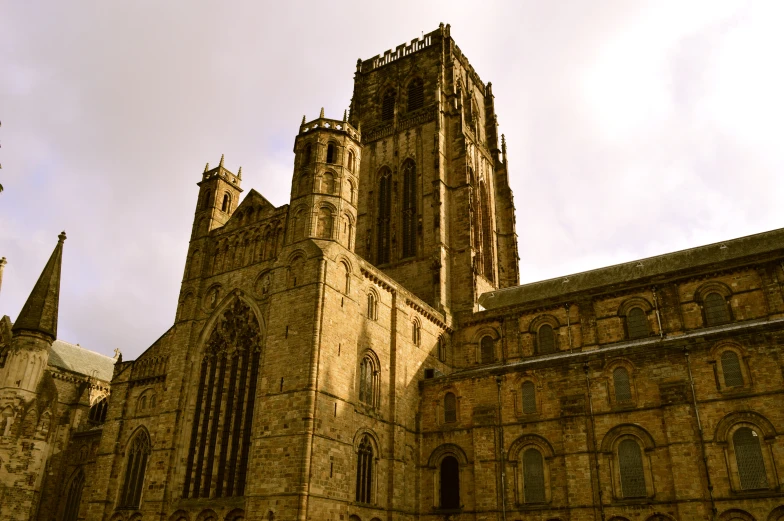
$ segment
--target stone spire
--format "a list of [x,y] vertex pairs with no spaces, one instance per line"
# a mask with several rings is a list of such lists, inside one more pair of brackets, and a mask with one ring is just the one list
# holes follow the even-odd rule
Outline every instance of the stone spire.
[[324,108],[322,107],[320,111],[320,116],[318,117],[323,118],[324,118]]
[[221,157],[219,164],[220,167],[224,167],[224,154],[222,154]]
[[58,236],[59,241],[12,328],[13,332],[30,331],[37,332],[49,336],[54,340],[57,336],[57,329],[61,267],[63,243],[66,238],[65,231]]
[[7,263],[6,259],[7,258],[4,257],[0,258],[0,290],[2,286],[3,272],[4,267]]

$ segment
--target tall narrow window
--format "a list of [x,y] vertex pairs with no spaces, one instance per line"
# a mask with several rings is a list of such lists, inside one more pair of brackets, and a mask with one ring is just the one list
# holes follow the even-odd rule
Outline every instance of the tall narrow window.
[[312,148],[311,144],[307,144],[305,148],[303,161],[303,165],[308,165],[311,163],[312,157]]
[[394,89],[390,89],[385,92],[383,97],[382,106],[382,112],[381,117],[382,121],[388,121],[394,119],[395,107],[395,101],[396,95]]
[[646,497],[646,489],[643,464],[641,451],[637,442],[631,439],[626,439],[621,441],[618,447],[618,454],[622,493],[624,498]]
[[317,231],[317,235],[319,238],[330,239],[332,238],[333,226],[333,221],[334,221],[332,213],[329,208],[320,208],[318,214]]
[[440,505],[442,509],[460,509],[460,489],[459,466],[457,459],[452,456],[447,456],[442,461],[440,467]]
[[450,392],[445,395],[444,400],[444,419],[445,423],[449,423],[456,422],[456,417],[457,413],[456,408],[456,398],[454,394]]
[[329,143],[327,147],[327,151],[326,162],[327,163],[331,164],[335,162],[335,146],[333,143]]
[[356,491],[356,501],[362,503],[372,503],[373,465],[374,454],[372,445],[368,435],[364,435],[358,450],[357,470]]
[[227,212],[230,211],[231,199],[230,195],[231,194],[225,193],[223,198],[222,207],[223,208],[221,208],[223,212]]
[[481,181],[480,185],[481,201],[482,223],[482,247],[484,270],[484,275],[489,281],[494,281],[493,244],[494,239],[490,208],[490,201],[485,183]]
[[369,319],[373,320],[377,320],[378,315],[377,304],[377,297],[373,292],[369,292],[367,298],[367,315]]
[[728,322],[730,318],[728,313],[727,304],[723,296],[716,292],[712,292],[705,296],[704,301],[704,308],[706,321],[708,326],[722,324]]
[[523,470],[524,492],[524,499],[525,503],[541,503],[545,502],[545,494],[544,467],[542,454],[536,448],[528,448],[523,455]]
[[538,354],[547,354],[555,351],[555,338],[554,331],[551,325],[545,324],[540,326],[537,332],[537,342]]
[[721,359],[722,371],[724,378],[725,387],[739,387],[744,385],[744,381],[738,356],[734,351],[729,351],[729,350],[722,353]]
[[733,436],[733,441],[741,488],[745,490],[765,489],[769,487],[766,475],[764,462],[763,458],[758,433],[748,427],[744,427],[737,430]]
[[640,307],[635,307],[628,311],[626,319],[628,334],[631,339],[647,337],[649,333],[648,326],[647,317],[644,311]]
[[377,373],[372,358],[369,356],[365,356],[361,362],[360,371],[360,376],[359,395],[360,401],[369,405],[374,406],[376,405],[376,379]]
[[183,486],[183,498],[237,497],[244,495],[251,440],[251,428],[258,377],[262,335],[256,315],[244,301],[236,297],[216,322],[206,342],[199,375]]
[[632,397],[629,374],[626,368],[622,367],[616,367],[613,371],[613,382],[615,394],[615,400],[619,403],[632,401]]
[[486,364],[494,362],[495,358],[494,347],[494,341],[490,336],[486,336],[481,339],[480,345],[481,353],[481,363]]
[[537,412],[536,398],[535,389],[535,384],[531,381],[525,381],[522,386],[522,406],[524,414],[533,414]]
[[346,165],[349,172],[353,173],[354,171],[354,166],[355,160],[353,151],[349,150],[348,155],[347,161],[347,165]]
[[403,257],[416,256],[417,210],[416,181],[417,183],[416,167],[413,160],[407,159],[403,166]]
[[84,472],[80,469],[78,469],[73,477],[69,486],[63,516],[63,521],[77,521],[78,517],[81,498],[85,482]]
[[140,431],[131,442],[127,451],[127,459],[124,483],[121,492],[119,506],[127,508],[139,508],[143,488],[147,462],[150,452],[150,441],[146,431]]
[[391,230],[391,173],[387,167],[381,173],[380,179],[379,192],[378,212],[377,259],[378,264],[384,264],[390,262]]
[[412,323],[412,341],[416,346],[420,346],[421,336],[421,327],[418,321],[414,320]]
[[211,191],[210,190],[206,190],[203,201],[203,208],[205,209],[209,208],[211,195]]
[[408,106],[407,108],[409,112],[421,108],[424,104],[424,84],[422,80],[417,78],[411,81],[408,86]]
[[101,424],[105,422],[108,405],[106,398],[104,398],[94,404],[90,409],[88,415],[88,422],[95,424]]
[[446,361],[446,343],[443,337],[439,337],[438,339],[438,343],[437,347],[438,351],[438,358],[441,362]]

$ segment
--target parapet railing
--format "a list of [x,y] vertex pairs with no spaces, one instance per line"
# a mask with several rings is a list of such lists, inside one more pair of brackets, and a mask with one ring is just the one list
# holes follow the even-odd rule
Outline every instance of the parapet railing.
[[319,128],[335,130],[345,132],[357,141],[361,141],[361,133],[348,123],[345,121],[323,118],[319,118],[307,123],[302,124],[300,128],[300,134],[304,134],[308,132]]
[[368,72],[372,70],[383,66],[409,55],[431,46],[436,35],[440,33],[444,29],[440,28],[419,38],[412,39],[410,43],[397,46],[394,51],[392,49],[385,51],[383,55],[377,55],[360,63],[360,68],[361,72]]

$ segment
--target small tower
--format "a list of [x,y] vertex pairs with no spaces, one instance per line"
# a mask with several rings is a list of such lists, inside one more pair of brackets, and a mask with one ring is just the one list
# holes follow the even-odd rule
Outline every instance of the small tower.
[[353,252],[356,233],[357,203],[359,180],[359,167],[362,151],[360,132],[344,120],[324,118],[322,107],[320,117],[312,121],[302,123],[294,144],[295,160],[289,214],[289,243],[311,238],[337,241]]
[[9,388],[18,389],[32,393],[36,390],[40,379],[48,364],[49,350],[57,335],[57,329],[62,253],[63,244],[66,236],[64,231],[59,236],[59,240],[45,267],[12,328],[13,335],[12,347],[5,365],[0,371],[0,394]]

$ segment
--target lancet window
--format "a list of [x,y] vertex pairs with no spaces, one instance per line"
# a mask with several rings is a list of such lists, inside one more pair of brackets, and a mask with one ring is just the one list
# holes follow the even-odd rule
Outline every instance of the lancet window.
[[237,298],[217,321],[206,343],[201,365],[183,491],[183,498],[243,496],[245,488],[251,429],[262,339],[259,323],[254,312],[245,302]]
[[127,451],[127,458],[124,482],[120,497],[119,506],[126,508],[139,508],[143,488],[147,462],[151,451],[151,446],[149,437],[146,431],[142,430],[135,435]]
[[416,180],[417,182],[416,167],[414,161],[408,158],[403,165],[403,257],[416,256],[417,199]]
[[391,196],[392,192],[391,188],[391,173],[389,169],[385,168],[380,172],[378,211],[377,260],[378,264],[384,264],[390,262],[391,228]]

